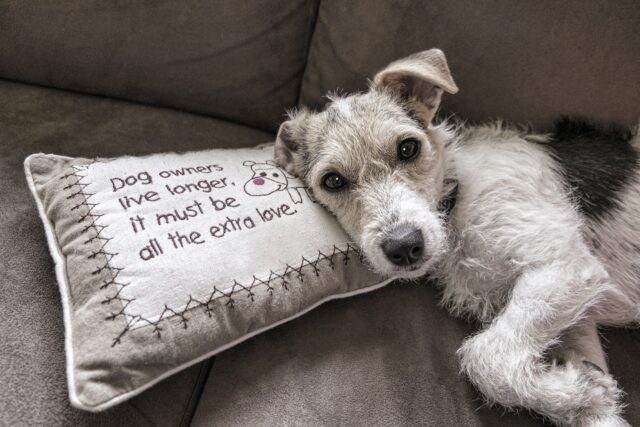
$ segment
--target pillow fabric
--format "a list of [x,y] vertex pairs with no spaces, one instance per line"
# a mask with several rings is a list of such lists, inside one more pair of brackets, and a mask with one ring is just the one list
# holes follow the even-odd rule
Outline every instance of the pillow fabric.
[[39,154],[28,157],[25,162],[26,175],[41,216],[55,263],[64,312],[68,386],[72,405],[90,411],[100,411],[128,399],[166,377],[261,332],[303,314],[327,300],[370,291],[389,282],[367,270],[357,249],[334,219],[317,204],[302,183],[272,163],[272,145],[249,149],[208,151],[106,159],[88,159]]

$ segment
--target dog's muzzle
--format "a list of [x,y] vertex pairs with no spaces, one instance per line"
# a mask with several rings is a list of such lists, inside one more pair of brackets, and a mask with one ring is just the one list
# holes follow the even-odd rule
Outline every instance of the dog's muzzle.
[[414,226],[407,224],[403,224],[391,232],[384,240],[381,245],[383,251],[388,260],[393,264],[399,266],[410,266],[422,260],[425,246],[422,231]]

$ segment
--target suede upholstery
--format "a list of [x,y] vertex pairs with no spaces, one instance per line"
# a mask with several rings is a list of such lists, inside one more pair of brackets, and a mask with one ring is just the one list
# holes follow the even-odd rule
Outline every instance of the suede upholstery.
[[323,104],[323,96],[329,90],[341,89],[347,92],[366,88],[364,77],[370,77],[389,62],[408,54],[433,47],[441,48],[447,56],[452,74],[461,92],[444,96],[444,113],[456,113],[462,118],[474,121],[501,118],[515,122],[528,122],[545,130],[559,114],[583,115],[590,118],[636,125],[640,116],[640,40],[636,35],[640,21],[640,8],[635,0],[599,0],[531,1],[489,0],[484,1],[442,0],[425,1],[417,0],[358,0],[354,1],[322,0],[303,82],[300,104],[317,107]]
[[[541,418],[524,411],[519,414],[505,413],[502,409],[483,406],[481,397],[459,373],[459,367],[454,354],[464,338],[476,330],[475,326],[453,318],[442,308],[437,306],[438,295],[430,283],[391,284],[377,292],[327,304],[302,317],[217,356],[194,420],[194,426],[301,425],[332,425],[393,426],[408,425],[447,426],[510,426],[517,427],[546,425]],[[636,380],[640,372],[637,361],[640,344],[637,330],[610,330],[603,335],[611,370],[627,394],[626,418],[633,425],[640,425],[640,383]]]
[[393,284],[375,293],[325,305],[303,317],[218,356],[193,423],[197,427],[218,425],[233,426],[264,425],[337,425],[390,426],[412,425],[455,426],[493,425],[526,426],[539,425],[539,420],[511,414],[501,418],[500,413],[484,408],[470,384],[460,378],[456,359],[452,357],[464,337],[474,330],[464,322],[451,319],[444,309],[437,306],[437,294],[429,284]]
[[35,2],[0,1],[0,78],[120,98],[203,113],[272,130],[276,129],[285,109],[295,105],[316,9],[315,0],[245,0],[238,2],[218,0],[107,2],[96,0],[80,0],[64,1],[47,0]]

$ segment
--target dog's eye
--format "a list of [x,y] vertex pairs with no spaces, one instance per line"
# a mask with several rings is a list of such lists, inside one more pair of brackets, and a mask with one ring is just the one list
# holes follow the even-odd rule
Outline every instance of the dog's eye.
[[410,160],[414,159],[419,154],[420,148],[420,144],[417,140],[412,138],[409,138],[402,141],[398,146],[398,158],[403,161]]
[[322,183],[323,187],[329,191],[338,191],[342,189],[347,184],[347,180],[337,173],[334,172],[326,174],[323,178]]

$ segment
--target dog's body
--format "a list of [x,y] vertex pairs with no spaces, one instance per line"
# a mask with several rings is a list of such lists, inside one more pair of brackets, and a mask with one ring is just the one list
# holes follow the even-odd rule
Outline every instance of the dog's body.
[[[442,52],[432,49],[395,62],[377,74],[369,92],[345,97],[333,97],[327,109],[317,114],[302,110],[282,125],[276,142],[276,161],[289,172],[302,178],[313,191],[316,199],[334,213],[347,232],[359,242],[371,267],[383,274],[411,278],[432,274],[443,288],[443,303],[455,314],[475,318],[487,325],[482,332],[466,340],[459,352],[462,369],[490,402],[535,410],[558,423],[577,425],[626,425],[620,414],[620,390],[608,372],[597,332],[597,324],[622,325],[638,322],[640,302],[640,251],[640,185],[637,149],[628,134],[600,131],[566,121],[553,136],[529,135],[497,124],[460,131],[431,123],[443,91],[457,92]],[[456,187],[456,205],[446,216],[439,207]]]
[[[453,313],[477,319],[489,325],[485,331],[467,340],[459,352],[464,370],[487,397],[508,406],[526,406],[564,423],[590,425],[622,423],[617,417],[620,393],[613,378],[592,365],[607,371],[605,358],[597,334],[597,325],[628,325],[640,321],[640,185],[637,153],[626,138],[612,133],[604,134],[588,127],[564,140],[548,136],[535,136],[493,125],[467,130],[451,154],[459,185],[457,203],[450,217],[450,249],[435,271],[443,290],[443,302]],[[617,174],[620,182],[604,188],[574,188],[576,172],[563,165],[569,160],[560,158],[555,146],[581,139],[580,152],[569,153],[579,162],[585,158],[595,181],[606,182],[608,174]],[[614,150],[620,145],[626,157],[622,160],[605,154],[595,158],[602,142]],[[585,208],[585,197],[600,201],[600,205]],[[631,158],[635,164],[625,171],[624,160]]]
[[[599,324],[617,326],[640,320],[640,165],[638,153],[640,146],[634,146],[630,134],[620,130],[601,130],[584,122],[565,119],[557,125],[555,135],[537,135],[497,123],[463,130],[447,151],[449,179],[458,181],[457,203],[450,220],[450,247],[446,257],[435,271],[443,287],[444,302],[453,313],[486,322],[491,321],[504,307],[518,278],[526,271],[549,262],[574,262],[581,251],[585,250],[589,253],[584,266],[576,265],[581,270],[600,264],[607,274],[605,282],[614,288],[599,305],[603,309],[592,314]],[[566,165],[570,162],[577,163],[578,167],[589,168],[589,180],[579,176],[582,172]],[[562,144],[571,146],[574,151],[557,150]],[[589,200],[597,203],[590,207]]]

